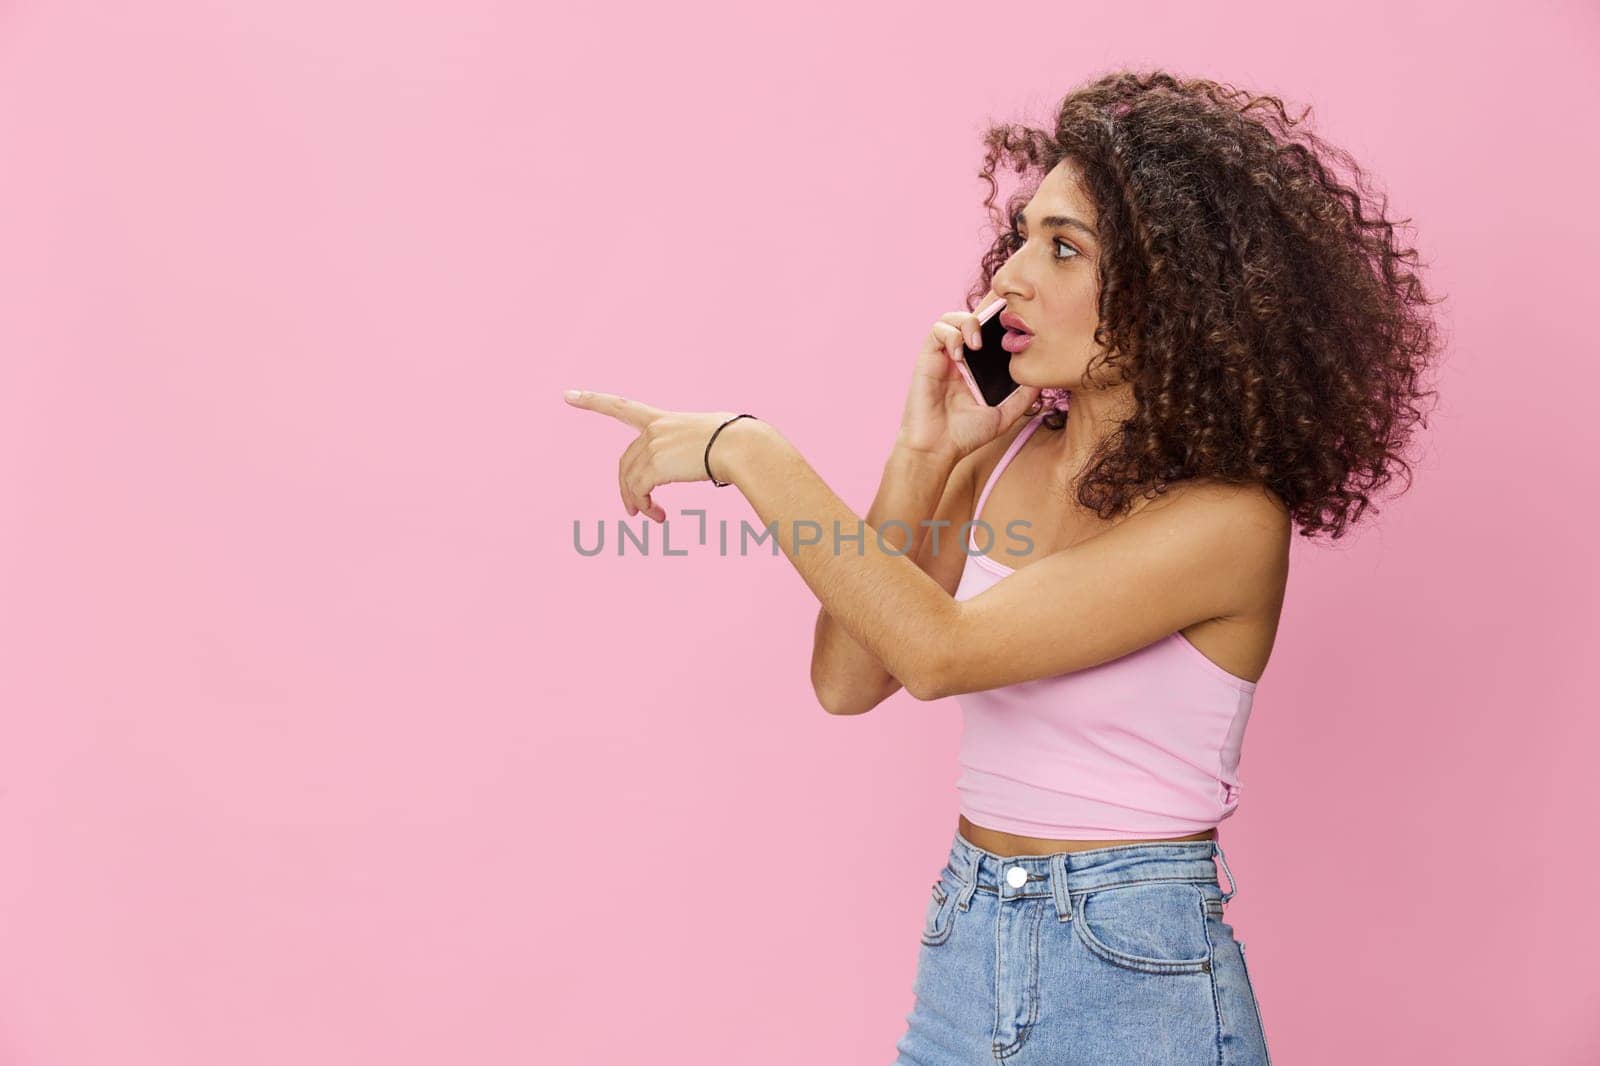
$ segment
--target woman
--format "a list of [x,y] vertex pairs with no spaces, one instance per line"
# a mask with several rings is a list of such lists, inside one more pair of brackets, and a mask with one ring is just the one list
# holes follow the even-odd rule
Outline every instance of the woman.
[[898,1045],[899,1063],[1268,1063],[1266,1041],[1243,950],[1223,916],[1217,825],[1237,809],[1243,732],[1284,604],[1291,533],[1342,535],[1389,479],[1419,419],[1420,379],[1438,345],[1412,249],[1401,247],[1352,160],[1288,116],[1277,99],[1162,73],[1117,72],[1068,94],[1050,131],[1007,125],[990,130],[984,171],[992,213],[1000,161],[1031,177],[1005,213],[967,305],[1003,299],[1014,394],[997,408],[976,403],[955,367],[963,344],[980,347],[977,313],[944,314],[923,344],[894,449],[861,539],[838,539],[863,531],[856,517],[774,428],[751,415],[667,412],[609,394],[569,394],[569,403],[617,417],[640,432],[621,457],[619,483],[626,511],[666,520],[650,493],[665,482],[709,479],[741,489],[820,601],[811,678],[831,714],[864,714],[902,686],[919,700],[958,696],[964,712],[957,833],[928,900],[909,1025]]

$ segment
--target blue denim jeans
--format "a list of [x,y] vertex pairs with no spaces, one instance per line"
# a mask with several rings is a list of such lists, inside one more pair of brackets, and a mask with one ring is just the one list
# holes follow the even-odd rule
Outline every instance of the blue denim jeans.
[[[1047,1066],[1178,1066],[1270,1066],[1263,1028],[1241,944],[1223,918],[1224,905],[1238,890],[1216,840],[1123,845],[1044,855],[1003,857],[973,845],[957,832],[947,861],[928,898],[908,1028],[897,1044],[896,1066],[975,1066],[984,1062]],[[1222,892],[1213,855],[1221,858],[1231,889]]]

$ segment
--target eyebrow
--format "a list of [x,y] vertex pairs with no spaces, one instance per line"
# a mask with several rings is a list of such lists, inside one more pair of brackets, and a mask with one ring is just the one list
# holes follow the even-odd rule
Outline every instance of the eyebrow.
[[[1096,238],[1097,234],[1090,226],[1078,219],[1070,216],[1057,215],[1043,217],[1040,224],[1047,229],[1074,228],[1080,230],[1092,238]],[[1026,223],[1025,212],[1020,209],[1013,215],[1012,223],[1014,228],[1022,228]]]

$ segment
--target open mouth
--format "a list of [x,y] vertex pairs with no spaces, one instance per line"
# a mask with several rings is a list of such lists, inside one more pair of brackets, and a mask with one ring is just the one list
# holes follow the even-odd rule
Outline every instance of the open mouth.
[[1026,348],[1033,338],[1033,334],[1007,328],[1001,340],[1001,346],[1009,353],[1015,354]]

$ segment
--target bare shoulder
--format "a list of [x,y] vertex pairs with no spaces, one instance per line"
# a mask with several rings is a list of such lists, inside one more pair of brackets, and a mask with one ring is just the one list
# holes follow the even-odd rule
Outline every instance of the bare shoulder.
[[1193,516],[1203,513],[1224,516],[1231,521],[1260,528],[1269,533],[1287,533],[1291,526],[1290,515],[1287,505],[1277,493],[1262,483],[1237,483],[1208,478],[1194,478],[1175,483],[1164,493],[1151,502],[1151,506],[1170,506],[1180,501],[1190,501],[1181,513]]
[[1220,558],[1241,586],[1248,588],[1248,599],[1259,609],[1275,616],[1281,607],[1288,573],[1293,527],[1290,511],[1280,496],[1262,483],[1236,483],[1200,478],[1174,483],[1167,491],[1140,508],[1140,513],[1161,519],[1181,535],[1195,537],[1217,546],[1211,557]]
[[1227,514],[1244,521],[1256,521],[1282,528],[1288,528],[1290,518],[1287,506],[1278,494],[1262,483],[1239,483],[1210,478],[1189,478],[1169,485],[1162,493],[1146,498],[1149,502],[1139,510],[1153,510],[1176,507],[1181,501],[1185,504],[1177,513],[1192,515],[1202,512]]

